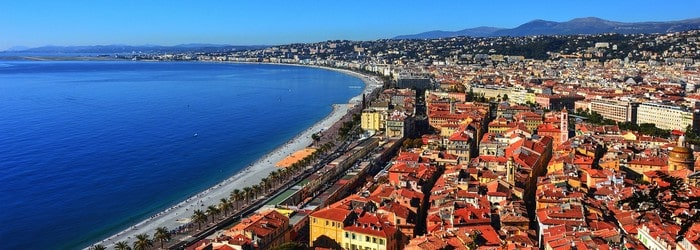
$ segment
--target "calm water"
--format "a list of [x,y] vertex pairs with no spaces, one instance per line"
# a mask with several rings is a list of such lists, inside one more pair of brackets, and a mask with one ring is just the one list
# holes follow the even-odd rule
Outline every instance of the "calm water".
[[137,62],[51,62],[0,61],[0,223],[0,236],[6,249],[78,248],[115,233],[232,175],[330,113],[332,103],[344,103],[361,91],[362,82],[358,79],[328,70],[277,65]]

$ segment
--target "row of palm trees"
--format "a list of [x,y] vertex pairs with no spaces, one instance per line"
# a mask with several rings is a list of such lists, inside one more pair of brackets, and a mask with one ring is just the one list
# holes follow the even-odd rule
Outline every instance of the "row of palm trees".
[[[267,178],[262,178],[260,183],[241,189],[243,190],[236,189],[231,192],[229,198],[222,198],[217,206],[211,205],[205,210],[196,209],[190,218],[192,222],[198,224],[198,230],[201,230],[202,224],[207,223],[210,219],[213,224],[217,216],[223,214],[224,218],[228,217],[228,212],[231,210],[238,211],[242,202],[247,206],[251,200],[256,200],[262,194],[266,194],[272,190],[274,190],[294,176],[296,176],[305,170],[308,165],[312,163],[335,145],[332,141],[321,145],[318,149],[308,156],[286,168],[279,169],[270,173]],[[148,249],[152,247],[154,241],[160,242],[162,248],[165,242],[169,241],[172,237],[166,227],[161,227],[156,230],[151,241],[148,234],[142,234],[136,235],[136,241],[133,242],[133,248],[125,241],[115,243],[115,250],[135,250]],[[105,249],[104,246],[98,244],[89,249],[100,250]]]
[[[267,178],[262,178],[259,184],[243,188],[243,190],[235,189],[231,192],[228,202],[236,204],[236,210],[239,210],[238,206],[240,202],[244,202],[244,204],[248,204],[252,200],[256,200],[260,194],[267,194],[270,190],[274,190],[294,176],[296,176],[306,169],[307,166],[312,163],[334,146],[334,142],[327,142],[329,143],[322,144],[316,151],[304,158],[294,163],[290,167],[279,169],[270,173]],[[223,207],[223,203],[219,203],[219,207]]]
[[[149,235],[145,233],[136,235],[135,237],[136,239],[131,247],[126,241],[115,242],[115,250],[144,250],[149,249],[154,246],[154,241],[160,242],[160,248],[164,248],[164,244],[171,239],[172,236],[169,231],[166,227],[160,227],[156,229],[152,239],[150,239]],[[100,244],[90,247],[91,250],[104,250],[107,248]]]

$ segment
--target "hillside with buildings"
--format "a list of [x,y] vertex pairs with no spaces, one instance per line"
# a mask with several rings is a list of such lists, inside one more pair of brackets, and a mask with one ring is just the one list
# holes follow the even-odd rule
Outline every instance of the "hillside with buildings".
[[[298,183],[281,201],[265,207],[225,232],[192,245],[191,249],[275,249],[284,241],[294,241],[300,246],[328,249],[700,249],[700,163],[697,150],[700,121],[700,31],[689,31],[651,35],[590,35],[507,38],[456,38],[429,40],[333,41],[309,44],[295,44],[241,52],[143,55],[135,59],[221,61],[298,64],[348,69],[386,79],[384,88],[364,101],[356,129],[365,135],[350,145],[340,158],[323,166],[323,173]],[[518,48],[542,49],[544,56],[517,55]]]

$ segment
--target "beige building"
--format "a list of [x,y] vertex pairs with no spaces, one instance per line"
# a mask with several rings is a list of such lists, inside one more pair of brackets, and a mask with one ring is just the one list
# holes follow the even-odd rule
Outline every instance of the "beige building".
[[627,121],[636,122],[637,110],[639,103],[616,100],[600,99],[596,99],[590,101],[590,107],[591,111],[597,112],[603,116],[603,118],[610,119],[619,122],[625,122]]
[[655,124],[657,128],[671,130],[673,129],[684,130],[688,125],[692,125],[695,129],[698,123],[694,121],[698,117],[694,112],[683,107],[672,105],[657,103],[648,102],[640,104],[640,105],[637,111],[637,124],[648,123]]

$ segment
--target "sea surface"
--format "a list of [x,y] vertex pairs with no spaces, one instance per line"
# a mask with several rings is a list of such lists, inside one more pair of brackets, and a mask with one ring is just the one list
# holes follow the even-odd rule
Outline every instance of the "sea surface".
[[116,233],[233,175],[275,148],[283,144],[330,113],[334,103],[344,103],[361,92],[364,85],[359,79],[340,73],[323,69],[276,65],[176,62],[88,61],[0,61],[0,225],[0,237],[4,249],[74,249],[83,247]]

